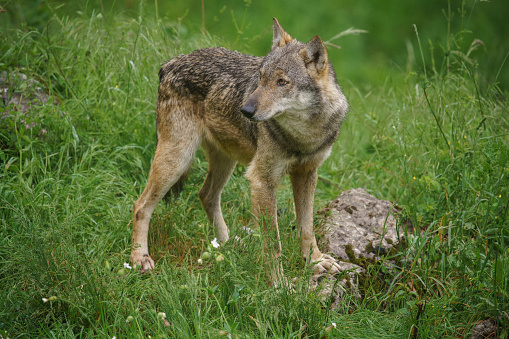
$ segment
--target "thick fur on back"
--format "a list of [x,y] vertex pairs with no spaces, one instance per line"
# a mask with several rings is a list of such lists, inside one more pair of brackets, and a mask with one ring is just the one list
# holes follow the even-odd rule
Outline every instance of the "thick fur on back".
[[[160,78],[160,82],[166,84],[181,95],[192,96],[199,100],[205,100],[218,84],[219,82],[224,85],[229,83],[234,86],[235,94],[241,94],[245,93],[247,89],[253,86],[253,77],[256,77],[263,58],[244,54],[220,47],[218,48],[208,48],[197,50],[187,55],[181,55],[169,61],[162,66],[159,73]],[[240,101],[244,98],[237,98],[233,101]]]

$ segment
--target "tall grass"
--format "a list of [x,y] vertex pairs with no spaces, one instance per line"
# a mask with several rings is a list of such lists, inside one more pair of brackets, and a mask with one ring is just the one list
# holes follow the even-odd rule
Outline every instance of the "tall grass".
[[[381,198],[394,200],[403,210],[402,222],[413,227],[415,236],[407,240],[407,247],[392,256],[396,264],[368,266],[368,274],[360,279],[362,302],[354,296],[345,296],[338,310],[330,310],[317,291],[309,291],[305,278],[297,282],[294,294],[268,288],[263,262],[259,261],[260,237],[246,234],[242,227],[250,223],[249,187],[240,166],[223,192],[224,215],[233,235],[241,238],[216,250],[209,245],[215,234],[196,196],[208,166],[200,152],[184,194],[171,205],[159,205],[154,214],[150,232],[151,251],[158,264],[154,273],[142,275],[123,266],[129,260],[132,204],[145,184],[155,144],[155,107],[158,65],[174,55],[217,43],[213,38],[200,35],[182,41],[180,35],[181,24],[167,25],[145,13],[135,20],[117,16],[103,20],[100,13],[78,19],[54,17],[42,31],[27,29],[1,32],[0,68],[13,81],[9,94],[30,87],[14,75],[19,71],[38,81],[51,98],[47,104],[32,107],[26,115],[12,110],[0,123],[0,237],[0,328],[2,337],[185,337],[356,337],[465,337],[477,321],[491,317],[507,328],[509,258],[508,245],[509,147],[507,102],[496,86],[480,87],[478,70],[457,53],[445,53],[446,58],[427,66],[426,78],[423,71],[388,76],[384,83],[361,87],[351,83],[341,84],[353,107],[331,157],[321,169],[317,197],[317,209],[344,189],[361,186]],[[296,236],[289,183],[284,181],[279,195],[286,275],[308,277],[311,271],[301,263]],[[469,45],[449,44],[465,56]],[[211,259],[196,263],[204,251],[212,252]],[[214,260],[221,253],[225,261]]]

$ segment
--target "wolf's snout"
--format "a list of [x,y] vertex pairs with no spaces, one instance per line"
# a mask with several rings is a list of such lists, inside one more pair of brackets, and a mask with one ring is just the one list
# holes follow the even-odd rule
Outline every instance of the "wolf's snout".
[[244,116],[249,119],[252,119],[254,116],[256,112],[257,108],[257,102],[255,101],[248,101],[241,107],[241,111]]

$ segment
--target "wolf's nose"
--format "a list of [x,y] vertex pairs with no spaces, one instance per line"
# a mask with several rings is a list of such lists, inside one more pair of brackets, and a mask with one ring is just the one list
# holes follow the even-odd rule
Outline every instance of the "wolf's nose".
[[256,103],[248,102],[241,107],[241,111],[244,116],[249,119],[252,119],[256,112],[257,105]]

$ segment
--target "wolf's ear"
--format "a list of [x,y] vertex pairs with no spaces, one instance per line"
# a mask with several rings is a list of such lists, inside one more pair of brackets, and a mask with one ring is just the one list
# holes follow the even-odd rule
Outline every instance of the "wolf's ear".
[[286,32],[284,30],[281,26],[276,18],[274,16],[273,21],[273,40],[272,49],[276,48],[277,47],[283,47],[289,42],[294,39]]
[[325,48],[322,41],[319,36],[314,36],[299,53],[308,67],[310,64],[314,64],[316,68],[316,71],[320,74],[328,70],[328,56]]

